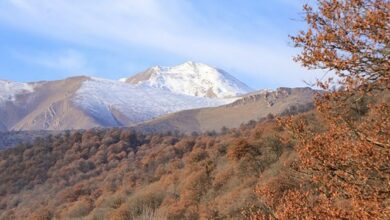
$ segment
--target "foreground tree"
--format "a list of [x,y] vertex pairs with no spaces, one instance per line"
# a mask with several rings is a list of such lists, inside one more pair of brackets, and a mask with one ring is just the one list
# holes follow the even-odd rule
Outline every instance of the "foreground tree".
[[326,128],[318,129],[303,116],[293,117],[281,121],[291,131],[296,142],[296,150],[298,154],[298,161],[290,165],[291,173],[282,179],[278,179],[258,188],[257,192],[264,202],[266,206],[251,218],[256,219],[280,219],[303,218],[332,219],[336,218],[353,219],[390,219],[389,203],[390,199],[390,95],[389,91],[390,61],[390,3],[385,0],[317,0],[317,7],[304,6],[308,28],[292,38],[296,47],[302,48],[302,53],[295,59],[307,68],[328,70],[337,75],[337,91],[331,90],[332,80],[317,82],[326,92],[317,98],[316,103],[319,121]]
[[[338,75],[343,86],[356,87],[356,82],[360,85],[373,86],[389,79],[390,63],[390,3],[385,0],[317,0],[318,4],[317,11],[308,5],[303,6],[306,15],[305,19],[308,25],[308,31],[302,31],[296,36],[291,37],[295,44],[295,46],[303,49],[301,54],[296,57],[295,60],[301,62],[303,66],[312,69],[321,69],[333,71]],[[387,90],[389,85],[381,85],[387,86]]]

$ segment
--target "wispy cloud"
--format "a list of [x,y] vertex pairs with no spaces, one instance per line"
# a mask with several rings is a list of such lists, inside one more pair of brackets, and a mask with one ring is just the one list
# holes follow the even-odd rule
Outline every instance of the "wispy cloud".
[[[172,0],[163,1],[157,0],[108,0],[104,1],[86,0],[82,1],[76,0],[5,0],[0,3],[0,22],[39,34],[58,39],[69,41],[77,44],[109,49],[125,49],[133,46],[150,48],[166,52],[181,57],[211,63],[218,66],[225,67],[244,73],[249,78],[255,77],[273,79],[277,78],[286,82],[286,73],[297,74],[289,79],[293,83],[300,81],[305,77],[301,68],[290,59],[295,50],[287,46],[287,39],[273,34],[269,29],[263,33],[257,30],[263,27],[254,25],[246,27],[245,31],[249,31],[254,35],[251,39],[240,36],[239,32],[244,30],[235,29],[227,22],[207,22],[190,1]],[[57,58],[54,63],[59,66],[83,66],[82,58],[75,54],[66,54],[62,59]],[[298,5],[288,0],[277,0],[286,4]],[[273,26],[266,21],[261,22],[268,28]]]
[[88,67],[87,62],[84,56],[79,52],[75,50],[69,49],[68,50],[51,52],[41,52],[43,51],[35,52],[26,52],[14,51],[13,54],[14,57],[28,63],[41,66],[47,68],[55,70],[59,70],[67,74],[64,75],[71,75],[92,74],[92,68]]

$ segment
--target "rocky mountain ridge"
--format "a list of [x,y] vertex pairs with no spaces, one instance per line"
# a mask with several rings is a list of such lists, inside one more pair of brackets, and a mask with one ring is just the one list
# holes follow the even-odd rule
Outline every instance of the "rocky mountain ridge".
[[[165,68],[164,72],[159,72],[157,78],[152,77],[145,81],[135,83],[134,79],[139,78],[140,74],[130,78],[126,82],[83,76],[69,78],[62,80],[27,83],[23,83],[7,81],[0,81],[0,131],[21,130],[51,130],[84,129],[96,127],[113,127],[132,126],[163,115],[183,110],[218,106],[228,104],[240,98],[238,96],[252,90],[244,84],[227,73],[204,64],[189,62],[170,68]],[[204,85],[211,86],[206,92]],[[157,84],[158,79],[163,80]]]

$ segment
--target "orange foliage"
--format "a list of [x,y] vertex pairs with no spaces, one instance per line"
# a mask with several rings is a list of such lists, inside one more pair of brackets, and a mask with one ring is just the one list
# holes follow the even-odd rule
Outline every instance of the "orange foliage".
[[[116,129],[79,131],[68,132],[0,152],[0,194],[0,219],[42,219],[55,218],[59,219],[76,218],[99,219],[127,219],[159,216],[163,219],[241,218],[241,211],[257,199],[250,194],[255,188],[257,181],[252,171],[253,167],[267,168],[278,159],[279,154],[275,154],[267,149],[273,148],[266,144],[257,143],[269,143],[287,151],[292,150],[277,142],[268,142],[269,138],[278,139],[272,134],[260,135],[257,130],[268,126],[270,131],[276,126],[274,122],[259,122],[255,124],[251,123],[233,131],[228,131],[220,135],[200,134],[196,136],[151,134],[147,135],[125,129],[120,130]],[[239,155],[232,161],[227,158],[226,152]],[[240,150],[243,136],[249,148]],[[260,156],[274,159],[255,161],[254,156]],[[240,197],[235,200],[230,197]]]
[[388,207],[390,187],[389,161],[390,157],[390,115],[389,80],[390,70],[389,66],[390,28],[390,3],[382,0],[318,0],[318,11],[308,6],[304,7],[306,14],[306,20],[309,25],[308,30],[292,38],[298,47],[302,47],[303,51],[297,58],[305,67],[333,70],[340,77],[338,82],[342,87],[337,91],[329,90],[330,81],[318,83],[327,92],[317,97],[316,104],[322,128],[316,128],[306,117],[298,116],[282,119],[281,123],[291,132],[296,144],[296,151],[299,156],[297,161],[289,165],[291,170],[288,178],[275,181],[259,186],[257,193],[263,200],[267,209],[253,214],[252,219],[267,219],[271,218],[282,219],[304,218],[335,219],[388,219],[390,215]]

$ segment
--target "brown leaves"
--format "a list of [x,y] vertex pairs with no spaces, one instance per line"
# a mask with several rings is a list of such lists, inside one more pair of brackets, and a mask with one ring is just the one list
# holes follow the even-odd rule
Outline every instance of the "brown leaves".
[[390,3],[383,0],[318,0],[318,8],[314,9],[312,7],[305,5],[304,10],[306,14],[305,19],[309,26],[307,30],[300,33],[296,36],[291,37],[296,47],[302,48],[302,53],[294,59],[301,62],[303,66],[313,69],[323,69],[335,71],[336,74],[341,77],[341,84],[347,84],[343,79],[346,75],[352,75],[361,79],[359,84],[366,84],[368,80],[379,80],[389,75],[390,71],[390,67],[389,63],[390,57],[388,50],[390,46]]
[[252,150],[252,146],[244,139],[239,139],[231,144],[231,146],[228,151],[227,156],[227,157],[232,159],[235,160],[239,160]]
[[284,219],[333,219],[337,218],[354,219],[388,219],[390,215],[388,208],[390,185],[389,163],[390,159],[390,79],[390,2],[382,0],[317,0],[318,8],[304,7],[308,29],[292,38],[296,46],[302,48],[302,53],[294,59],[309,68],[332,70],[338,75],[340,88],[336,91],[329,90],[333,81],[319,81],[318,85],[328,91],[317,97],[316,104],[319,121],[325,127],[321,129],[315,129],[313,121],[308,121],[306,116],[297,116],[279,120],[291,133],[291,138],[295,140],[299,160],[289,166],[293,174],[292,178],[300,184],[290,185],[291,179],[279,180],[260,187],[256,192],[272,210],[257,213],[253,219],[267,219],[271,218]]
[[[319,105],[321,121],[326,126],[326,130],[313,128],[314,121],[309,121],[303,116],[295,116],[282,121],[292,134],[291,138],[296,140],[296,150],[299,156],[298,165],[291,164],[289,175],[293,174],[289,179],[278,179],[260,187],[256,192],[271,210],[258,213],[254,219],[269,219],[272,212],[277,219],[305,218],[318,218],[323,219],[330,218],[369,219],[386,218],[390,214],[386,210],[390,185],[389,161],[390,157],[390,150],[389,141],[390,133],[389,112],[390,108],[387,102],[382,102],[380,93],[373,96],[374,104],[370,105],[367,113],[356,118],[348,119],[347,111],[332,112],[338,104],[344,108],[350,108],[349,104],[339,102],[350,99],[323,99]],[[289,185],[295,181],[295,184]]]

